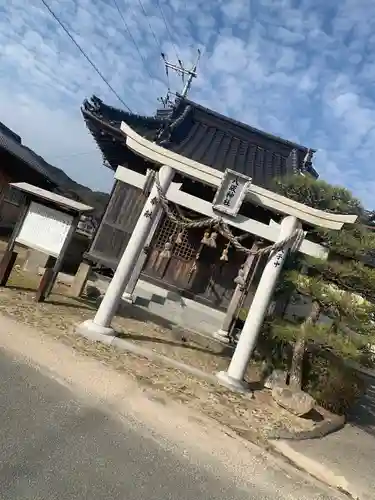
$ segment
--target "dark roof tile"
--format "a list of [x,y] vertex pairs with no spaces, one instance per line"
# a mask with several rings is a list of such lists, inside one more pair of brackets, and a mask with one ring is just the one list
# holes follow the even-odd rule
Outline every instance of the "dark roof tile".
[[[294,151],[295,158],[300,168],[308,148],[280,138],[221,115],[188,100],[180,99],[170,113],[160,113],[155,117],[144,117],[119,110],[106,105],[95,96],[91,101],[85,101],[82,111],[87,125],[102,152],[105,159],[113,169],[127,161],[131,153],[126,148],[115,145],[105,137],[114,136],[121,142],[125,141],[119,129],[123,120],[143,136],[158,143],[164,147],[191,159],[221,171],[227,168],[238,171],[252,178],[254,183],[265,186],[269,185],[273,178],[292,172],[294,161],[287,161]],[[315,170],[311,167],[311,173],[317,177]]]
[[28,165],[32,169],[42,176],[56,187],[59,184],[53,179],[45,165],[45,161],[30,149],[22,145],[19,136],[7,133],[2,126],[0,129],[0,149],[5,150],[20,161]]

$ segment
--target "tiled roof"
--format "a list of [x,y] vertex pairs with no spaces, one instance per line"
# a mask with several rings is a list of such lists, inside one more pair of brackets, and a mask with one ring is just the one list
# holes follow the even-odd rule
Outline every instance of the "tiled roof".
[[33,170],[43,177],[54,186],[57,186],[57,182],[52,178],[45,165],[45,161],[30,149],[22,145],[20,137],[11,131],[0,122],[0,148],[6,151],[19,160],[27,165]]
[[[82,111],[87,125],[94,137],[108,165],[114,169],[130,160],[136,161],[135,156],[128,152],[123,143],[124,139],[119,129],[122,120],[134,128],[138,133],[168,149],[223,172],[227,167],[252,177],[254,184],[266,186],[276,177],[290,173],[296,168],[302,168],[303,160],[307,153],[308,148],[269,134],[221,115],[186,99],[179,100],[171,114],[157,113],[156,117],[144,117],[125,112],[108,106],[95,97],[90,101],[85,101]],[[315,170],[309,165],[310,173],[317,177]]]

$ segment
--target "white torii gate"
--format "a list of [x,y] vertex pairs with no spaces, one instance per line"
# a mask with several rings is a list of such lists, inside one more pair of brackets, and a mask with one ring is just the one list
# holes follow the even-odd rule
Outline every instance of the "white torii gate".
[[[222,172],[184,157],[149,141],[135,132],[131,127],[122,121],[121,130],[125,134],[127,147],[137,154],[154,163],[161,165],[158,175],[161,191],[170,201],[210,217],[218,217],[211,203],[180,191],[181,185],[172,183],[173,175],[177,172],[206,184],[217,188],[221,186],[224,176]],[[311,208],[250,183],[245,194],[247,200],[286,215],[281,224],[266,225],[239,215],[234,218],[221,213],[220,217],[229,225],[271,241],[283,241],[294,234],[301,226],[301,221],[324,228],[338,230],[346,223],[354,223],[357,217],[352,215],[338,215]],[[93,320],[86,320],[76,330],[86,336],[97,339],[116,335],[110,325],[142,251],[155,225],[155,219],[160,211],[160,206],[154,201],[158,196],[156,185],[154,184],[130,239],[104,297]],[[246,390],[244,376],[269,304],[278,277],[287,254],[288,245],[281,250],[270,254],[261,278],[228,371],[218,373],[219,382],[235,390]],[[298,250],[308,255],[323,258],[327,258],[327,251],[321,246],[307,240],[303,239]],[[135,185],[146,182],[143,176],[120,166],[116,173],[116,178]]]

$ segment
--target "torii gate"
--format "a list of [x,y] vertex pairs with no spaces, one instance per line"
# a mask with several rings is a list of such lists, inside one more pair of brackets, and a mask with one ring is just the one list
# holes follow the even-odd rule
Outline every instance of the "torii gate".
[[[241,174],[233,173],[242,182],[240,194],[235,201],[235,207],[223,208],[223,189],[228,189],[228,175],[168,150],[142,137],[122,121],[121,130],[126,137],[127,147],[140,156],[160,166],[158,174],[160,192],[174,203],[186,207],[210,217],[217,217],[219,209],[221,219],[229,225],[274,242],[281,242],[289,239],[288,244],[283,248],[270,253],[254,297],[237,346],[227,371],[217,374],[220,383],[232,389],[242,391],[246,390],[244,376],[278,278],[294,235],[301,230],[301,221],[316,226],[339,231],[345,223],[354,223],[358,217],[354,215],[339,215],[317,210],[255,185],[251,184],[251,179],[245,178]],[[111,326],[112,320],[150,234],[155,227],[155,219],[160,212],[160,205],[154,201],[158,199],[157,187],[155,182],[104,297],[93,320],[86,320],[76,330],[85,336],[99,340],[116,334]],[[267,225],[237,214],[243,198],[286,215],[280,224]],[[219,189],[213,204],[182,192],[179,184],[171,183],[176,172]],[[299,243],[299,251],[308,255],[327,259],[327,249],[304,238]],[[141,175],[119,166],[115,178],[129,182],[132,178],[134,183],[145,182]]]

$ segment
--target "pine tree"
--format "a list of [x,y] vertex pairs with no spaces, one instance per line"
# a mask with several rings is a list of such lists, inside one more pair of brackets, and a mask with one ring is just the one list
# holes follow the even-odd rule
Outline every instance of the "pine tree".
[[[317,181],[309,177],[297,176],[290,178],[276,181],[276,188],[279,193],[316,208],[337,213],[349,213],[358,215],[358,223],[344,227],[341,231],[331,231],[315,229],[310,236],[329,248],[329,257],[327,261],[298,257],[298,270],[287,271],[283,276],[283,286],[288,288],[292,287],[300,294],[311,299],[311,311],[301,324],[297,325],[281,321],[273,322],[272,331],[276,336],[294,341],[292,359],[290,369],[290,386],[297,390],[301,389],[302,383],[303,364],[307,344],[314,343],[332,350],[341,357],[358,357],[365,346],[372,342],[374,336],[375,302],[375,269],[369,265],[371,253],[375,248],[375,233],[364,224],[368,221],[368,216],[361,204],[348,190],[332,186],[323,181]],[[323,316],[328,319],[323,323],[319,321]]]

